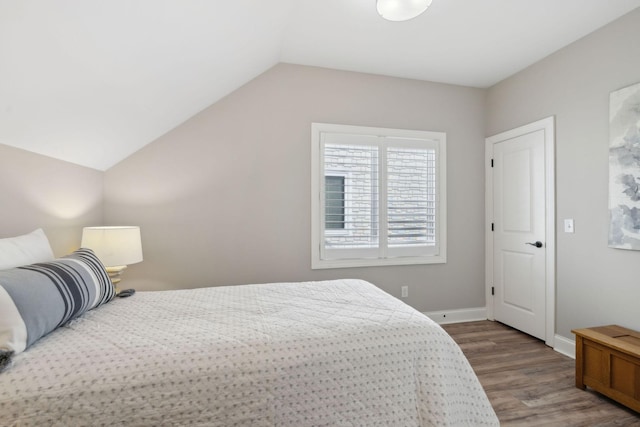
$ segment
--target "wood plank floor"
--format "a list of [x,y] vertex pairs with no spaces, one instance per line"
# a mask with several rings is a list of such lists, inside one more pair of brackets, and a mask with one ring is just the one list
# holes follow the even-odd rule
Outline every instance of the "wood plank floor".
[[479,378],[503,426],[640,426],[640,415],[588,389],[584,391],[575,388],[575,361],[555,351],[539,340],[497,322],[481,321],[446,325],[442,326],[461,347]]

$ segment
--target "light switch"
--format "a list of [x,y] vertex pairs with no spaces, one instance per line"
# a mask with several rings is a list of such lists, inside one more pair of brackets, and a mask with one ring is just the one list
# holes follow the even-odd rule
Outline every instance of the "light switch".
[[567,233],[574,233],[574,220],[572,219],[564,219],[564,232]]

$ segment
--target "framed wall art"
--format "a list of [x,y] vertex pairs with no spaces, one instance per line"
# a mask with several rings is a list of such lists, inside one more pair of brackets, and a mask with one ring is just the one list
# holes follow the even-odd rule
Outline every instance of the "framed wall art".
[[609,170],[609,212],[610,216],[609,237],[609,246],[614,248],[636,250],[640,250],[640,83],[610,93]]

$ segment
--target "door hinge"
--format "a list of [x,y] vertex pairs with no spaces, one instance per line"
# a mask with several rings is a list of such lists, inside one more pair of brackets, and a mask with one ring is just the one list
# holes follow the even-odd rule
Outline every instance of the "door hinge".
[[494,294],[495,296],[495,289],[492,285],[491,292],[492,297]]
[[492,157],[491,162],[491,166],[493,169],[494,165],[494,160]]

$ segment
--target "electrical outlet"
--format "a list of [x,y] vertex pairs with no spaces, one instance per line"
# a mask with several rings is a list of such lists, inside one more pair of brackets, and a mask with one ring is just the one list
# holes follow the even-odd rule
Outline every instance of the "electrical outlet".
[[404,298],[408,297],[408,286],[402,286],[401,289],[401,297]]
[[574,233],[575,231],[574,224],[574,220],[572,219],[565,219],[564,222],[564,232],[567,233]]

